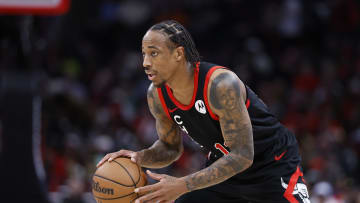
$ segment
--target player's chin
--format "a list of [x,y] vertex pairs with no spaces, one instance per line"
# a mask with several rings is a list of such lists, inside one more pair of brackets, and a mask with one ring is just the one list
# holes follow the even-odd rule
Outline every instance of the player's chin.
[[153,86],[157,87],[155,88],[159,88],[166,82],[161,81],[161,82],[156,81],[152,81]]

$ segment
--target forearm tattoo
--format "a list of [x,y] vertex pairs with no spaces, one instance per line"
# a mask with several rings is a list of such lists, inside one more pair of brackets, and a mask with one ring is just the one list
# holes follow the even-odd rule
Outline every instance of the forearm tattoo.
[[142,155],[143,153],[141,164],[142,166],[150,168],[157,168],[164,167],[170,164],[177,159],[181,155],[182,149],[182,138],[180,134],[177,126],[171,121],[167,117],[156,94],[156,89],[151,85],[149,88],[147,96],[149,108],[152,114],[156,120],[156,128],[159,138],[150,148],[141,151]]
[[225,144],[230,148],[231,152],[218,160],[208,167],[195,173],[185,177],[186,184],[189,191],[204,188],[222,182],[236,174],[248,168],[252,163],[254,154],[252,128],[244,102],[244,96],[242,96],[240,89],[240,82],[231,73],[225,72],[220,74],[212,81],[210,89],[210,95],[209,99],[212,105],[217,111],[221,113],[219,120],[224,138]]

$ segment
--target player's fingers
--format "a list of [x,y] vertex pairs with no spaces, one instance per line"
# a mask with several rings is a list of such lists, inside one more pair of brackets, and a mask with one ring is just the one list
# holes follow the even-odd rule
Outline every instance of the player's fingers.
[[126,150],[119,150],[117,153],[118,156],[123,156],[130,157],[133,152],[134,151]]
[[108,159],[108,162],[110,162],[120,156],[121,156],[120,153],[116,152],[115,153],[111,153],[111,154]]
[[141,152],[133,152],[131,155],[131,160],[135,163],[137,163],[140,167],[143,159],[143,153]]
[[152,179],[160,181],[161,179],[165,177],[165,175],[164,174],[160,174],[154,173],[149,170],[146,171],[147,173]]
[[164,201],[158,201],[158,203],[174,203],[174,201],[162,200]]
[[130,158],[132,162],[139,164],[140,162],[140,158],[137,152],[133,152],[130,154]]
[[133,151],[125,150],[119,150],[119,151],[112,153],[111,154],[111,155],[108,160],[110,162],[118,157],[124,156],[125,157],[130,157],[130,156],[132,152]]
[[154,191],[156,192],[152,192],[142,196],[137,199],[136,199],[135,203],[141,203],[146,202],[150,200],[152,200],[149,202],[156,202],[160,201],[159,196],[160,196],[160,192],[158,191]]
[[151,199],[148,201],[145,202],[159,203],[163,203],[168,201],[164,200],[164,197],[160,195],[156,196],[156,197]]
[[108,159],[110,156],[110,154],[105,155],[101,160],[100,160],[96,166],[97,167],[101,166],[107,159],[108,161]]
[[105,161],[109,161],[110,162],[116,158],[121,156],[130,157],[131,157],[131,154],[135,152],[127,150],[126,150],[120,150],[117,152],[110,153],[103,157],[103,159],[99,162],[98,163],[96,167],[98,167],[102,165]]
[[149,185],[137,188],[134,191],[135,193],[142,194],[150,193],[154,191],[158,191],[157,190],[159,186],[156,184],[151,184],[153,185]]

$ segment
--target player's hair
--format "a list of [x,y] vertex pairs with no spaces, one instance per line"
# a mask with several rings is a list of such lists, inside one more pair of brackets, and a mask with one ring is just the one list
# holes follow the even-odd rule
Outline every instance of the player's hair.
[[190,34],[185,28],[185,27],[178,22],[174,20],[167,20],[156,24],[152,26],[149,30],[154,30],[159,31],[167,35],[170,40],[172,43],[169,48],[173,49],[180,46],[184,47],[185,55],[186,60],[191,63],[194,68],[196,65],[196,63],[200,61],[200,57],[199,53],[196,48],[195,44]]

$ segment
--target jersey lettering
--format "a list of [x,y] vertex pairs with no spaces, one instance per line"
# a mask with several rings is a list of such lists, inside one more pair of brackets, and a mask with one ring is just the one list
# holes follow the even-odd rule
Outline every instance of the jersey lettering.
[[177,124],[180,125],[184,122],[182,121],[180,116],[178,115],[174,115],[174,119]]
[[214,146],[215,148],[219,150],[225,155],[229,154],[229,152],[224,146],[219,143],[215,143]]
[[175,121],[179,126],[182,131],[183,131],[187,134],[189,134],[187,130],[183,124],[182,126],[183,122],[184,121],[182,121],[180,116],[178,115],[174,115],[174,119]]

